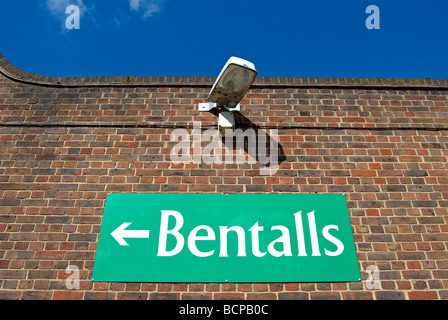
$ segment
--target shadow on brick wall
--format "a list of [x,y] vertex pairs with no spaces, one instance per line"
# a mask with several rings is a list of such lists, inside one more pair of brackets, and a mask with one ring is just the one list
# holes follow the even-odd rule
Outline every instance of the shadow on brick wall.
[[[236,130],[232,142],[234,143],[229,146],[229,140],[226,144],[226,140],[224,136],[221,137],[222,143],[226,145],[227,148],[231,147],[233,149],[243,149],[245,153],[249,155],[259,163],[266,167],[273,167],[283,162],[287,159],[282,146],[279,141],[277,129],[267,129],[261,128],[243,115],[235,111]],[[244,144],[237,143],[239,139],[243,139]],[[238,137],[238,134],[242,134],[244,137]]]

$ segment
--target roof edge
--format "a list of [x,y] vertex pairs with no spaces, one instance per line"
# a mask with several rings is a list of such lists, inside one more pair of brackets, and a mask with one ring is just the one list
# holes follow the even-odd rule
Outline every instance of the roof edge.
[[[28,72],[20,69],[15,66],[0,53],[0,73],[11,80],[22,83],[34,85],[54,87],[116,87],[159,86],[190,86],[205,87],[212,86],[217,77],[189,76],[97,76],[75,77],[59,77],[40,75]],[[311,88],[361,88],[433,90],[444,90],[448,89],[448,79],[422,79],[400,78],[337,78],[315,77],[257,77],[252,87],[279,87],[283,88],[288,87]]]

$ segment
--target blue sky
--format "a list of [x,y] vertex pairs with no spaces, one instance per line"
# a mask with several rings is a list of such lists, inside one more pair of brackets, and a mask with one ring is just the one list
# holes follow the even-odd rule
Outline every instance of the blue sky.
[[[25,71],[54,76],[91,76],[96,75],[217,76],[229,56],[238,56],[254,63],[260,76],[337,77],[432,78],[448,78],[448,23],[447,18],[448,0],[368,0],[315,1],[285,0],[270,1],[262,0],[87,0],[35,0],[3,1],[0,5],[0,51],[14,64]],[[70,15],[65,12],[68,4],[80,7],[80,29],[67,29],[66,20]],[[371,15],[365,12],[368,5],[376,5],[379,9],[380,29],[368,30],[365,20]]]

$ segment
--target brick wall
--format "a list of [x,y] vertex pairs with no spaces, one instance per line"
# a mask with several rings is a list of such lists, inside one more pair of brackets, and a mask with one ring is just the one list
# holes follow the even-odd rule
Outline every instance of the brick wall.
[[[55,78],[30,74],[15,68],[0,54],[0,299],[371,299],[448,299],[448,229],[447,225],[448,185],[447,145],[448,141],[448,84],[447,80],[390,79],[262,78],[258,78],[242,103],[243,107],[238,119],[242,125],[277,127],[283,157],[277,172],[270,176],[259,175],[260,164],[172,164],[169,153],[175,143],[169,140],[175,125],[191,130],[192,121],[200,121],[203,126],[216,126],[215,115],[197,112],[197,103],[205,101],[214,79],[205,77],[119,77]],[[362,278],[367,279],[366,267],[376,265],[380,271],[380,289],[366,289],[366,282],[338,283],[92,283],[91,277],[106,195],[111,192],[188,193],[346,193]],[[66,267],[76,265],[80,271],[80,288],[72,290],[66,288]]]

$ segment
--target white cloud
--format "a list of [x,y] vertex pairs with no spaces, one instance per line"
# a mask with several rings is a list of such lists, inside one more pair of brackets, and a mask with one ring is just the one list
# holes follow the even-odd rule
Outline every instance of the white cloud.
[[156,13],[161,11],[160,0],[129,0],[130,9],[133,11],[139,12],[143,12],[143,17],[146,18],[153,16]]
[[130,4],[131,10],[136,11],[140,10],[139,9],[141,0],[130,0]]
[[150,17],[155,13],[159,12],[161,10],[160,6],[153,4],[147,8],[143,16],[144,18],[149,17]]

